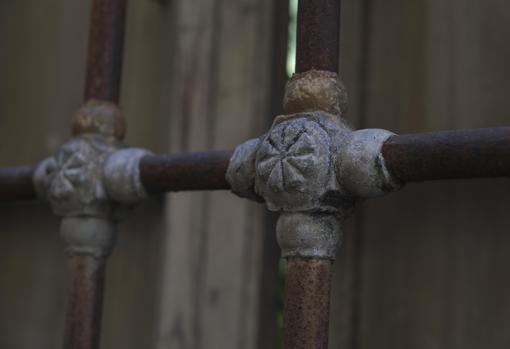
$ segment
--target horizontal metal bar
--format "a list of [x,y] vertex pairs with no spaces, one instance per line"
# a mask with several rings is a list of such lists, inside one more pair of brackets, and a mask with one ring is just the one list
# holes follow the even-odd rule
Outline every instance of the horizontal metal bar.
[[[391,137],[384,145],[382,151],[388,170],[399,179],[405,182],[416,182],[428,180],[472,178],[483,177],[510,177],[510,126],[499,128],[471,129],[399,135]],[[156,155],[144,157],[140,165],[141,181],[150,193],[155,194],[170,191],[231,189],[225,178],[225,173],[232,151],[215,151],[198,153],[170,155]]]
[[35,168],[32,166],[20,166],[18,167],[0,168],[0,202],[19,200],[31,200],[36,199],[36,194],[32,180],[33,173]]
[[431,180],[488,177],[510,177],[510,126],[500,128],[470,129],[400,135],[391,137],[384,145],[382,151],[387,167],[393,175],[405,182],[413,182]]
[[[390,172],[404,182],[413,182],[444,179],[488,177],[510,177],[510,126],[499,128],[473,129],[399,135],[393,136],[384,145],[382,151],[386,165]],[[140,161],[140,175],[142,183],[150,194],[160,194],[172,191],[203,190],[214,190],[231,189],[224,177],[233,151],[226,150],[168,155],[148,155]],[[16,200],[36,199],[36,194],[32,182],[33,166],[21,166],[0,169],[0,202]]]
[[143,158],[140,163],[140,177],[143,184],[148,193],[155,194],[171,191],[198,190],[209,190],[230,189],[230,185],[225,178],[226,171],[233,151],[209,151],[183,154],[167,155],[150,155]]
[[[151,194],[161,194],[174,191],[203,190],[230,190],[230,185],[225,178],[226,171],[233,151],[227,150],[225,151],[215,151],[175,154],[171,155],[147,155],[140,161],[140,179],[147,192]],[[19,200],[32,200],[37,198],[32,179],[35,168],[31,166],[21,166],[19,167],[0,168],[0,202]]]

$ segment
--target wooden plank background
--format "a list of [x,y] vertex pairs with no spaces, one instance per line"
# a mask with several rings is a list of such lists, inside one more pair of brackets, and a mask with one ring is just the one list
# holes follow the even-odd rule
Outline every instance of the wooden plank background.
[[[349,222],[336,266],[332,318],[331,347],[340,349],[401,348],[425,349],[508,348],[510,344],[509,262],[507,229],[508,179],[413,184],[386,198],[366,202]],[[274,235],[262,208],[225,193],[182,193],[144,204],[122,225],[120,239],[108,269],[103,344],[105,348],[167,348],[186,349],[215,348],[272,348],[275,342],[276,274]],[[131,0],[129,5],[122,103],[129,122],[128,143],[161,152],[229,148],[264,131],[281,103],[286,13],[285,1],[257,0]],[[350,120],[358,127],[383,127],[400,133],[471,127],[507,126],[510,107],[510,47],[507,34],[510,26],[510,2],[503,0],[367,0],[359,1],[343,0],[341,70],[350,94]],[[0,166],[36,162],[68,137],[68,120],[81,102],[89,6],[87,1],[47,0],[21,0],[0,3]],[[57,235],[58,221],[41,205],[21,204],[0,206],[0,349],[59,348],[63,317],[65,274],[61,245]]]
[[[260,308],[273,307],[270,301],[260,302],[261,287],[274,287],[274,279],[272,285],[261,284],[262,261],[266,230],[270,234],[268,246],[274,246],[274,234],[265,228],[265,212],[262,206],[238,198],[227,192],[175,193],[167,198],[166,214],[169,233],[165,240],[165,255],[162,285],[162,301],[158,337],[158,348],[222,348],[256,348],[258,343],[273,338],[277,315],[272,311],[272,328],[262,335],[258,330]],[[285,49],[285,42],[275,45],[275,9],[282,5],[270,0],[227,1],[211,0],[179,1],[168,10],[174,15],[173,27],[179,29],[180,35],[168,54],[172,59],[170,70],[172,77],[168,89],[167,101],[170,111],[170,150],[175,151],[188,151],[231,148],[240,143],[263,133],[269,126],[274,112],[271,107],[274,97],[282,94],[283,70],[275,75],[275,58],[279,57],[281,67],[286,55],[274,51],[276,46]],[[268,271],[276,276],[276,260]]]
[[[502,349],[510,347],[510,303],[508,299],[510,262],[508,229],[510,221],[507,211],[510,184],[507,179],[450,181],[409,185],[401,191],[386,198],[366,202],[351,221],[336,270],[332,348],[368,349],[373,348],[453,349],[480,348]],[[342,68],[346,79],[354,112],[352,119],[360,127],[382,127],[401,133],[457,128],[507,126],[510,121],[510,47],[508,37],[510,22],[510,2],[500,0],[416,0],[367,0],[362,2],[344,1],[344,28]]]

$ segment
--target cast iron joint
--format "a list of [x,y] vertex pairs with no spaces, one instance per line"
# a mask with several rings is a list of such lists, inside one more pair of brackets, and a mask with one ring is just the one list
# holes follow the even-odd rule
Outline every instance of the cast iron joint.
[[82,254],[100,257],[109,255],[114,244],[116,232],[116,222],[124,217],[129,207],[148,196],[139,179],[139,160],[149,152],[136,148],[125,148],[120,142],[124,133],[124,122],[119,109],[112,103],[91,100],[76,113],[73,125],[73,130],[76,136],[60,146],[53,155],[39,163],[33,178],[38,195],[50,202],[55,214],[63,217],[60,228],[60,233],[67,245],[66,250],[71,255]]
[[284,106],[288,115],[277,116],[268,133],[257,139],[252,139],[241,145],[234,152],[227,173],[227,179],[238,196],[265,202],[269,210],[281,212],[277,225],[277,237],[284,257],[301,257],[334,259],[342,236],[341,231],[342,224],[352,211],[356,202],[366,198],[380,196],[399,188],[401,184],[387,171],[381,152],[382,145],[394,133],[379,129],[352,130],[342,118],[346,105],[346,93],[342,84],[335,73],[312,70],[308,72],[294,75],[287,85]]

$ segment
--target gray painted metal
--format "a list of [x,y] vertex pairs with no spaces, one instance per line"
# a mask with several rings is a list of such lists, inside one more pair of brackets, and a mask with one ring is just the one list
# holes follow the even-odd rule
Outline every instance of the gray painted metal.
[[366,198],[380,196],[400,188],[401,184],[387,171],[381,152],[382,145],[394,133],[379,129],[353,131],[341,117],[341,109],[346,99],[344,90],[337,76],[333,78],[331,73],[312,71],[294,77],[291,84],[287,84],[287,95],[299,96],[291,99],[296,108],[307,110],[316,107],[327,106],[323,109],[336,110],[339,114],[335,115],[321,111],[306,111],[277,117],[269,132],[257,139],[250,140],[238,147],[234,153],[227,174],[227,179],[237,195],[251,199],[263,198],[269,210],[282,213],[277,224],[278,240],[284,257],[302,257],[334,259],[341,237],[341,224],[352,211],[356,202]]
[[126,216],[129,206],[148,196],[140,182],[138,166],[140,159],[149,152],[142,149],[134,148],[119,149],[120,143],[96,134],[83,134],[65,143],[50,157],[40,162],[35,171],[33,181],[39,196],[50,202],[56,215],[65,217],[61,220],[60,233],[67,245],[66,252],[71,255],[91,255],[96,257],[109,256],[114,245],[116,232],[116,222]]

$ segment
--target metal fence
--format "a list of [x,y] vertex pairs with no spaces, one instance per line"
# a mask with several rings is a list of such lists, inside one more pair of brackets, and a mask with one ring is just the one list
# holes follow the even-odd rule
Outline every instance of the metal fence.
[[156,155],[145,149],[126,147],[122,142],[126,127],[118,106],[126,0],[93,0],[84,103],[73,119],[73,138],[60,146],[54,154],[37,165],[0,169],[0,201],[44,199],[50,203],[55,213],[62,217],[60,230],[66,245],[70,270],[64,340],[64,348],[99,348],[105,263],[115,243],[116,223],[124,218],[140,200],[171,191],[196,190],[231,190],[240,197],[265,203],[268,209],[280,213],[276,230],[283,257],[289,261],[284,310],[284,348],[327,348],[332,264],[341,241],[343,223],[361,200],[392,193],[406,183],[450,178],[507,177],[510,171],[509,148],[510,128],[475,129],[403,135],[380,129],[353,130],[343,119],[347,102],[345,89],[338,75],[340,0],[300,0],[298,14],[296,73],[287,83],[284,100],[285,115],[277,116],[266,134],[240,145],[234,151],[215,151],[186,154]]

